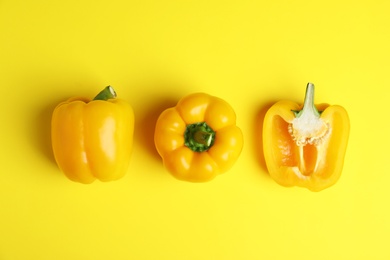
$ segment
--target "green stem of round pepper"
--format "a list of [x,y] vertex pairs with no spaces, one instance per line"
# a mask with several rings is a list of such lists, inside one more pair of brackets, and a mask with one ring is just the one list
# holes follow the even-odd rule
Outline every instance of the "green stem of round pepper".
[[113,99],[117,96],[115,91],[111,86],[107,86],[100,92],[97,95],[93,100],[104,100]]
[[321,114],[321,111],[318,111],[314,104],[314,84],[310,83],[308,83],[306,89],[305,97],[303,106],[302,110],[294,110],[292,111],[295,115],[296,118],[298,118],[305,114],[311,114],[319,118]]
[[216,134],[211,127],[208,126],[206,122],[201,122],[203,123],[198,123],[187,125],[187,127],[185,133],[184,132],[185,145],[193,151],[198,152],[202,152],[206,151],[211,148],[211,147],[214,143]]

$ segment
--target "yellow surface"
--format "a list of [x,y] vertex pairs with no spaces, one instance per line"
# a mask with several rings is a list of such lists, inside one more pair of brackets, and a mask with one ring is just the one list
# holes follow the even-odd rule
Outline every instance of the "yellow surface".
[[[230,1],[194,0],[98,1],[0,0],[0,76],[2,87],[0,210],[0,260],[31,259],[336,259],[390,259],[389,241],[390,231],[389,109],[390,91],[390,2],[386,0],[311,1],[307,0],[289,1]],[[351,122],[351,130],[343,174],[336,185],[317,194],[301,188],[285,188],[278,185],[267,174],[261,149],[261,123],[266,109],[277,100],[288,99],[298,102],[303,100],[305,87],[308,80],[316,84],[316,101],[342,105],[347,109]],[[134,151],[127,176],[117,182],[86,185],[71,182],[60,172],[53,159],[50,144],[50,117],[55,105],[69,97],[82,95],[92,97],[107,84],[114,86],[119,96],[132,104],[136,118]],[[245,142],[243,152],[232,170],[208,183],[194,184],[176,180],[164,169],[153,143],[154,124],[161,111],[175,104],[183,95],[203,91],[227,100],[237,113],[237,122],[243,131]]]

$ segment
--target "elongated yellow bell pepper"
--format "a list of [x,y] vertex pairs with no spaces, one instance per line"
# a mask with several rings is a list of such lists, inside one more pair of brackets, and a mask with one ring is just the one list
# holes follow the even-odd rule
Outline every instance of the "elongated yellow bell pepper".
[[180,180],[192,182],[203,182],[211,180],[216,176],[229,170],[236,161],[240,154],[243,146],[243,138],[241,130],[236,125],[236,117],[235,113],[229,104],[222,99],[203,93],[195,93],[182,98],[175,107],[170,108],[164,111],[159,117],[156,124],[155,133],[155,145],[158,152],[162,158],[165,166],[173,176]]
[[128,168],[132,149],[134,126],[134,114],[130,105],[126,102],[120,99],[116,99],[116,94],[112,87],[108,86],[92,100],[85,98],[72,98],[59,104],[55,109],[52,116],[52,129],[51,133],[53,150],[55,159],[59,167],[70,180],[86,184],[98,179],[104,182],[116,180],[124,176]]
[[344,157],[346,151],[350,126],[348,114],[343,107],[336,105],[329,106],[328,104],[314,105],[314,85],[310,83],[307,86],[305,99],[303,107],[291,101],[280,101],[273,105],[267,112],[264,119],[263,130],[263,145],[266,164],[271,177],[278,183],[284,186],[299,186],[307,188],[313,191],[320,191],[331,186],[336,183],[342,172]]

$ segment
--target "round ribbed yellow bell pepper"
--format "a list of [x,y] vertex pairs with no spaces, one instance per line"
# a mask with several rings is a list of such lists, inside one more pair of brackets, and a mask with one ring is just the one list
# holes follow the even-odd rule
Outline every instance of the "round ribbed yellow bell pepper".
[[130,159],[132,149],[134,126],[134,114],[130,105],[126,102],[116,98],[115,91],[109,86],[101,92],[92,101],[86,98],[72,98],[59,104],[55,109],[52,116],[51,133],[53,150],[55,159],[59,167],[69,179],[82,183],[92,183],[96,178],[105,182],[121,178],[127,171]]
[[216,176],[229,170],[237,160],[241,152],[243,145],[243,136],[241,130],[236,125],[236,117],[235,113],[230,105],[222,99],[203,93],[195,93],[182,98],[175,107],[170,108],[164,111],[157,120],[155,131],[155,145],[158,152],[162,158],[165,166],[173,176],[178,179],[193,182],[203,182],[211,180]]

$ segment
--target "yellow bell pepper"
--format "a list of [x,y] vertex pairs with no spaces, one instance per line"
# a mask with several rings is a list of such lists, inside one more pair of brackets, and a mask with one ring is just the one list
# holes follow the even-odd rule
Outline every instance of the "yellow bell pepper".
[[134,123],[134,114],[132,108],[127,102],[115,98],[116,94],[112,87],[108,86],[92,100],[85,98],[72,98],[59,104],[55,109],[52,116],[52,129],[51,133],[53,150],[55,159],[59,167],[70,180],[86,184],[91,183],[96,179],[105,182],[121,178],[127,171],[130,159],[133,141]]
[[222,99],[202,93],[195,93],[182,98],[175,107],[170,108],[161,113],[157,121],[155,131],[155,145],[158,152],[162,158],[165,166],[176,179],[192,182],[205,182],[211,180],[216,176],[229,170],[238,158],[241,152],[243,145],[243,138],[241,130],[236,125],[236,117],[235,113],[230,105]]
[[264,119],[263,130],[263,146],[265,161],[271,177],[278,183],[284,186],[299,186],[307,188],[313,191],[319,191],[329,187],[336,183],[342,172],[344,157],[346,151],[350,126],[348,115],[346,111],[343,107],[336,105],[329,106],[328,104],[314,105],[314,85],[310,83],[307,86],[305,99],[303,107],[291,101],[280,101],[273,105],[267,112]]

